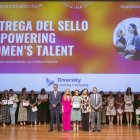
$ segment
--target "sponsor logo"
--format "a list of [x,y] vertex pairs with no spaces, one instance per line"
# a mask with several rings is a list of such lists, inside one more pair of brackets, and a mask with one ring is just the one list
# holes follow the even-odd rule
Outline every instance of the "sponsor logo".
[[66,79],[62,78],[58,78],[57,81],[57,82],[68,83],[72,83],[70,82],[75,83],[80,83],[81,81],[82,80],[78,78],[74,78],[70,79],[71,78]]
[[46,76],[46,81],[47,87],[48,87],[54,84],[54,81],[50,79],[47,77]]

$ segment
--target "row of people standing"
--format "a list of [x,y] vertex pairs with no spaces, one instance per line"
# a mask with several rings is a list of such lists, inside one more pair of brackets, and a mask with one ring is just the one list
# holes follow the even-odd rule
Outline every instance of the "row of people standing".
[[[92,121],[93,130],[91,131],[95,132],[97,130],[99,133],[101,130],[101,113],[102,99],[101,95],[97,93],[97,89],[95,86],[93,89],[93,94],[89,95],[91,96],[89,97],[88,89],[84,89],[81,96],[79,96],[79,90],[75,90],[75,93],[73,97],[72,98],[71,93],[69,89],[66,90],[62,98],[62,114],[63,130],[66,131],[66,132],[71,130],[71,120],[73,123],[73,131],[79,131],[79,124],[81,120],[82,122],[82,130],[86,132],[90,131],[89,130],[89,114],[91,111],[92,117],[93,115],[91,123]],[[97,122],[96,124],[96,120],[97,118]]]
[[[73,123],[73,131],[79,131],[79,124],[81,120],[82,122],[82,130],[85,131],[89,131],[89,122],[92,122],[93,126],[93,130],[97,130],[100,131],[100,125],[102,120],[105,124],[106,122],[106,116],[108,116],[110,126],[111,125],[113,124],[114,115],[115,117],[117,114],[117,120],[118,124],[122,124],[123,114],[125,112],[126,112],[126,116],[128,124],[128,125],[132,125],[132,115],[134,111],[134,105],[133,107],[134,97],[129,87],[126,92],[126,93],[123,97],[119,91],[117,97],[114,98],[111,91],[108,97],[97,94],[97,99],[95,95],[97,92],[97,88],[93,88],[93,95],[92,93],[89,97],[89,93],[87,89],[84,89],[81,96],[79,96],[79,91],[75,89],[75,95],[72,97],[70,90],[68,89],[65,91],[63,97],[61,93],[61,92],[58,91],[58,85],[54,84],[53,88],[55,89],[50,93],[48,98],[48,95],[43,88],[36,98],[34,91],[31,91],[31,96],[28,96],[26,92],[26,88],[23,88],[18,100],[17,96],[11,89],[9,92],[6,90],[0,101],[5,100],[13,100],[13,104],[11,105],[1,105],[0,110],[0,122],[2,122],[4,126],[6,124],[5,123],[10,121],[11,118],[11,124],[15,126],[15,113],[17,109],[17,103],[19,102],[18,120],[20,123],[20,125],[25,125],[27,121],[33,123],[34,121],[35,125],[37,122],[46,124],[47,120],[48,112],[47,106],[49,98],[49,106],[51,118],[50,129],[49,131],[53,131],[53,125],[56,118],[57,127],[59,131],[60,129],[60,121],[61,105],[62,107],[62,115],[63,129],[66,131],[70,131],[71,127],[71,120]],[[23,103],[25,101],[29,101],[29,106],[24,106]],[[96,125],[94,120],[97,118],[97,123]],[[140,106],[140,101],[137,107],[138,109]]]
[[[109,125],[113,125],[114,118],[117,114],[117,125],[121,124],[122,126],[123,115],[125,112],[128,126],[132,126],[132,120],[134,109],[134,95],[133,95],[130,87],[128,87],[124,96],[119,92],[118,92],[116,97],[113,96],[112,92],[109,92],[109,97],[108,95],[106,99],[105,95],[102,102],[102,95],[97,93],[97,89],[95,86],[93,89],[93,94],[89,95],[88,90],[84,89],[81,96],[79,96],[79,91],[75,89],[75,95],[72,97],[69,89],[67,89],[62,97],[62,117],[63,127],[64,131],[70,131],[71,129],[71,122],[73,122],[73,131],[78,131],[79,129],[79,124],[82,119],[82,130],[85,131],[89,131],[89,122],[91,122],[93,127],[93,129],[92,127],[93,132],[97,130],[97,131],[101,132],[101,116],[106,123],[106,116],[107,116],[109,121]],[[136,102],[137,102],[137,106],[136,109],[140,109],[140,98],[138,98]],[[96,121],[97,118],[97,123]]]
[[[8,92],[8,90],[5,90],[4,93],[1,98],[0,103],[1,104],[0,109],[0,121],[5,127],[6,123],[12,122],[11,123],[11,125],[14,126],[16,121],[15,117],[16,115],[17,107],[18,109],[18,115],[17,120],[20,124],[21,126],[26,124],[27,121],[31,123],[32,124],[33,122],[36,126],[38,120],[39,124],[43,123],[46,124],[47,120],[48,108],[47,110],[48,98],[48,94],[46,94],[44,87],[38,95],[37,97],[32,89],[30,96],[29,97],[26,91],[26,88],[23,88],[20,95],[19,94],[19,99],[18,97],[11,88]],[[18,106],[18,102],[19,104],[19,109]],[[10,103],[11,102],[13,103]]]
[[[3,95],[2,96],[0,100],[0,106],[1,104],[0,109],[0,122],[3,123],[3,127],[4,125],[5,127],[6,123],[10,122],[10,118],[11,120],[11,125],[14,125],[15,123],[15,115],[17,107],[17,103],[19,100],[18,101],[18,96],[15,94],[14,93],[12,89],[10,89],[8,93],[8,90],[5,90]],[[12,100],[13,102],[13,104],[12,105],[8,105],[7,102],[8,100]]]
[[[134,99],[134,95],[133,95],[130,87],[128,87],[125,94],[124,93],[124,97],[121,93],[122,92],[118,92],[116,97],[113,96],[112,92],[109,92],[109,96],[107,97],[104,96],[103,99],[102,118],[102,122],[105,123],[106,123],[106,115],[108,118],[110,126],[111,125],[113,125],[115,115],[116,117],[117,115],[117,125],[121,124],[122,126],[123,118],[124,114],[126,114],[126,118],[127,124],[128,126],[132,126],[133,114],[136,111],[133,109],[140,109],[140,96],[139,94],[137,100],[136,98],[134,103]],[[139,122],[137,120],[139,119],[137,119],[139,115],[137,113],[136,118],[136,120],[137,126]]]
[[[30,96],[27,95],[26,88],[23,88],[20,96],[19,97],[19,103],[20,101],[19,107],[18,118],[18,122],[20,122],[21,127],[22,125],[26,125],[26,123],[27,121],[31,123],[32,124],[33,122],[36,126],[37,122],[40,124],[42,123],[46,124],[47,120],[47,116],[48,110],[47,111],[48,97],[48,93],[47,95],[44,88],[42,89],[41,90],[40,95],[39,93],[37,97],[32,89]],[[27,106],[26,107],[26,103],[23,102],[27,102]],[[28,103],[29,101],[29,105]]]

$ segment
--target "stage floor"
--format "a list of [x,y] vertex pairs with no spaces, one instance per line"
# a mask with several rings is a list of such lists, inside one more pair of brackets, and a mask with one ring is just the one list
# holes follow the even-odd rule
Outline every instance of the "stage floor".
[[49,128],[49,125],[31,126],[30,125],[26,126],[18,126],[18,125],[14,127],[8,126],[5,127],[1,126],[0,127],[0,140],[40,140],[121,140],[119,139],[126,140],[140,140],[140,129],[135,126],[130,127],[124,126],[119,126],[113,125],[115,126],[110,126],[106,125],[102,126],[102,131],[100,132],[94,132],[94,133],[90,131],[89,133],[84,132],[80,131],[78,133],[76,132],[71,132],[67,133],[63,132],[58,132],[55,130],[52,132],[48,132]]

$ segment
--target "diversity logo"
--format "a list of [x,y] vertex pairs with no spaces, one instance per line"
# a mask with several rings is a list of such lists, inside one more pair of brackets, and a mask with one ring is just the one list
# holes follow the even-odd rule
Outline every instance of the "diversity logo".
[[46,76],[46,81],[47,87],[48,87],[54,84],[54,81],[50,79],[47,77]]

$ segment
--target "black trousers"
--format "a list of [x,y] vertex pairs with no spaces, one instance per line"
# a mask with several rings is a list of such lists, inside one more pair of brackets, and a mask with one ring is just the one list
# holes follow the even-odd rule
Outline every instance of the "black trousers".
[[85,131],[89,131],[89,113],[82,113],[82,130]]

